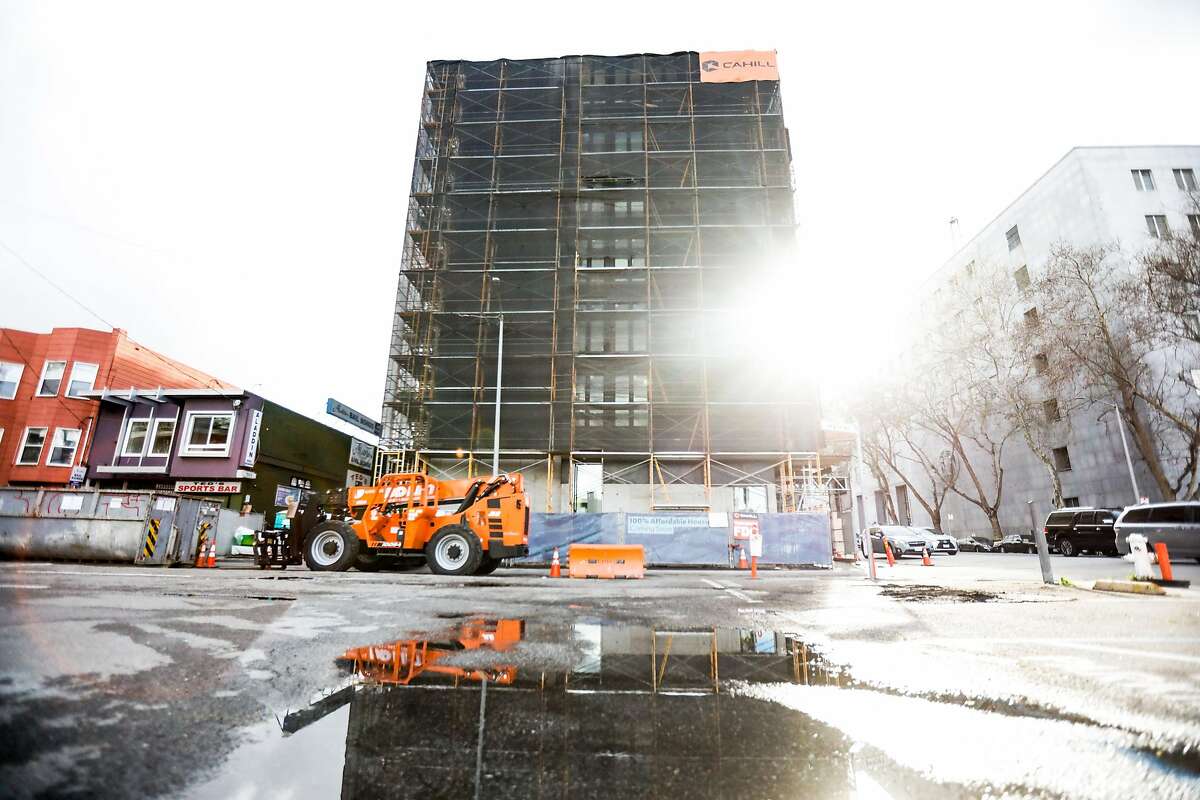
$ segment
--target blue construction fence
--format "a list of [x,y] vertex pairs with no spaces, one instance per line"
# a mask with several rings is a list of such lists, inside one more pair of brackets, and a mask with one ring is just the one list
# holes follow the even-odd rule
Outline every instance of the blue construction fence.
[[[639,544],[644,546],[647,566],[686,565],[727,566],[731,564],[731,545],[734,541],[731,515],[722,513],[661,513],[535,513],[531,515],[529,540],[530,554],[522,563],[549,563],[554,547],[560,548],[560,556],[565,560],[568,546],[573,543],[614,544]],[[828,514],[813,512],[754,514],[764,544],[759,564],[832,567],[831,527]],[[749,515],[738,513],[742,519]]]

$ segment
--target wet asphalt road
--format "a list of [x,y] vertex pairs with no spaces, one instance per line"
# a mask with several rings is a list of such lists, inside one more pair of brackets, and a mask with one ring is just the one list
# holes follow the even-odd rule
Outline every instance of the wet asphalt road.
[[[530,570],[502,570],[486,579],[451,579],[425,573],[315,574],[302,569],[265,573],[232,565],[213,571],[29,563],[0,565],[0,792],[3,796],[354,797],[976,797],[994,795],[1061,797],[1196,797],[1200,787],[1200,590],[1172,590],[1167,597],[1136,597],[1087,591],[1091,579],[1123,576],[1129,566],[1115,559],[1054,559],[1076,586],[1042,586],[1035,556],[963,554],[923,568],[914,558],[881,570],[877,584],[849,564],[830,571],[764,571],[759,581],[728,571],[651,571],[643,582],[552,581]],[[1196,576],[1196,567],[1181,566],[1176,577]]]

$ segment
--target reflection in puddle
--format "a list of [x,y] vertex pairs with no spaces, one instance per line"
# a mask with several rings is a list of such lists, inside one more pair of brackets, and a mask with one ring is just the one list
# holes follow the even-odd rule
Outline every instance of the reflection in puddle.
[[[347,673],[346,682],[286,716],[275,729],[233,754],[219,778],[190,795],[210,797],[437,797],[938,798],[980,797],[998,794],[1129,797],[1147,780],[1148,795],[1183,797],[1194,778],[1141,753],[1131,735],[1022,713],[998,714],[931,699],[884,694],[855,682],[795,637],[770,631],[736,629],[671,630],[608,624],[561,625],[471,617],[436,635],[354,647],[333,659]],[[1129,781],[1113,780],[1102,765],[1116,758]],[[1066,757],[1078,746],[1079,764]]]
[[[277,796],[271,776],[291,770],[288,742],[320,729],[325,740],[344,731],[344,747],[329,747],[328,769],[340,776],[340,797],[738,797],[859,797],[849,741],[834,729],[774,703],[726,693],[725,682],[837,684],[840,678],[800,641],[776,633],[735,629],[669,630],[611,625],[567,626],[471,618],[438,635],[355,647],[335,658],[352,681],[282,719],[285,737],[249,745],[242,750],[270,747],[272,767],[256,791],[246,789],[255,771],[245,769],[236,785],[242,797]],[[329,796],[291,784],[290,797]],[[225,772],[245,762],[245,753],[234,755]],[[349,706],[346,727],[329,722],[341,719]],[[312,755],[296,752],[312,768]],[[563,667],[563,646],[571,655]]]
[[338,663],[349,668],[354,674],[376,683],[408,685],[421,678],[429,679],[435,676],[452,679],[456,685],[461,680],[507,685],[514,683],[517,674],[516,667],[511,665],[493,665],[477,668],[463,667],[442,663],[449,656],[461,651],[485,650],[501,654],[522,640],[524,621],[507,619],[494,622],[475,620],[462,624],[446,642],[432,642],[428,640],[399,640],[392,643],[355,648],[340,656]]

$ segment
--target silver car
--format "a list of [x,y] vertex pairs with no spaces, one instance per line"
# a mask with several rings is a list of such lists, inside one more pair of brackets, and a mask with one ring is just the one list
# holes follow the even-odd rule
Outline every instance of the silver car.
[[1147,538],[1149,548],[1160,542],[1165,543],[1172,559],[1193,558],[1200,559],[1200,501],[1158,503],[1132,506],[1125,509],[1114,525],[1116,549],[1123,555],[1130,552],[1127,536],[1135,533],[1143,535]]

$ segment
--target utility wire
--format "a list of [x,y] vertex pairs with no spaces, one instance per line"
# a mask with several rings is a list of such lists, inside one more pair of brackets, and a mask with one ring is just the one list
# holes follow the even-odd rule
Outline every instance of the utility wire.
[[[15,251],[0,239],[0,246],[28,269],[82,309],[111,329],[118,328],[71,294]],[[143,347],[142,350],[176,371],[209,388],[217,389],[218,393],[225,394],[224,387],[219,386],[215,378],[203,378],[192,373],[185,369],[181,365],[166,358],[152,349]]]

